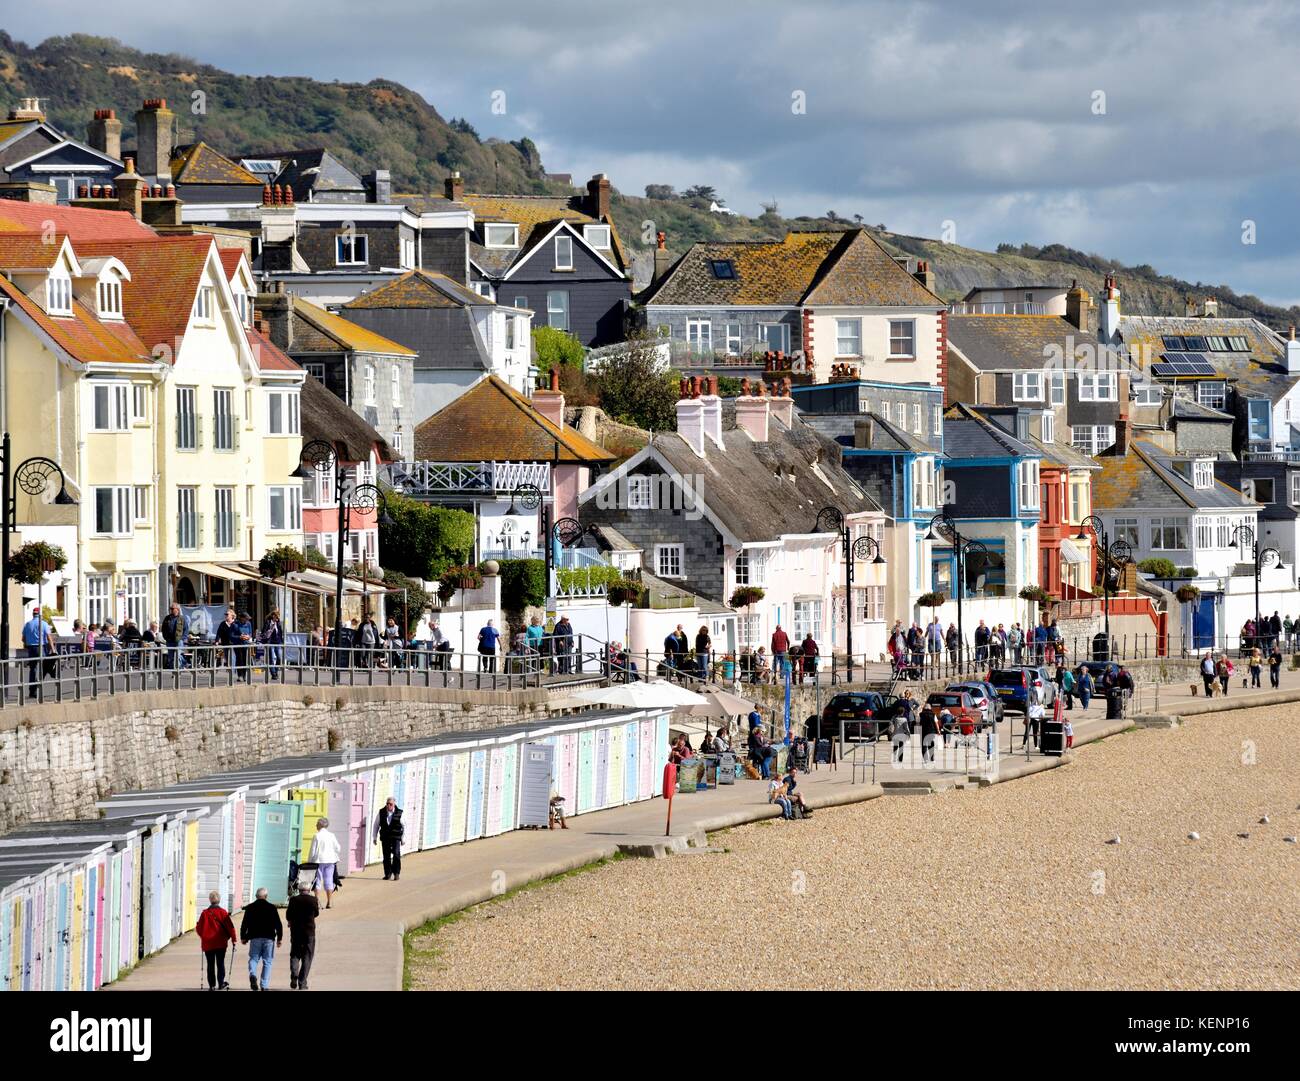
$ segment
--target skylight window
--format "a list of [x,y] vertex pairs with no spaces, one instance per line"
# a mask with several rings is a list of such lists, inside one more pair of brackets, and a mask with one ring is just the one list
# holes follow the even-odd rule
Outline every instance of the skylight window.
[[1172,351],[1184,351],[1183,337],[1176,335],[1162,335],[1162,342],[1165,350]]
[[1184,336],[1185,347],[1186,351],[1206,351],[1209,347],[1206,338],[1203,336]]
[[721,280],[733,280],[737,277],[734,265],[731,260],[711,260],[711,268],[715,278]]
[[1228,341],[1230,346],[1233,351],[1249,352],[1250,348],[1249,343],[1247,338],[1243,336],[1229,336]]

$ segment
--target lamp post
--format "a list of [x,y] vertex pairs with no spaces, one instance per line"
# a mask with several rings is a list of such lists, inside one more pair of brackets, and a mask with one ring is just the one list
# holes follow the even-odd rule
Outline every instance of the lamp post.
[[847,683],[853,680],[853,657],[852,642],[854,562],[866,559],[874,551],[873,566],[886,564],[879,542],[865,535],[853,542],[850,527],[845,523],[843,514],[834,506],[828,506],[819,511],[814,528],[814,533],[836,533],[839,537],[844,568],[846,613]]
[[[518,485],[511,493],[511,503],[505,514],[508,518],[525,517],[538,509],[542,502],[542,493],[539,487],[530,483]],[[549,575],[551,558],[549,548],[546,554],[547,576],[547,587],[549,592],[550,584]],[[531,533],[525,533],[525,537],[530,537]],[[539,531],[539,537],[543,534]],[[527,549],[527,543],[523,546]],[[523,510],[518,509],[521,505]]]
[[961,536],[954,517],[945,508],[931,518],[924,540],[931,542],[945,538],[951,543],[956,559],[955,567],[958,641],[957,657],[959,673],[964,671],[964,632],[963,613],[965,561],[968,555],[982,556],[987,562],[988,548],[980,541]]
[[355,484],[350,491],[345,489],[345,471],[333,446],[324,440],[312,440],[302,447],[300,463],[293,476],[299,479],[310,479],[327,470],[332,471],[338,510],[336,565],[336,606],[334,626],[334,649],[341,649],[341,609],[344,575],[344,549],[350,534],[350,512],[369,513],[378,506],[381,510],[380,525],[388,526],[393,524],[383,491],[376,484],[366,483]]
[[1244,524],[1234,527],[1231,536],[1231,543],[1237,547],[1250,545],[1254,574],[1255,643],[1261,639],[1261,618],[1259,597],[1262,561],[1266,556],[1274,556],[1280,563],[1281,555],[1277,549],[1270,547],[1261,550],[1256,536],[1250,526]]
[[1096,657],[1096,649],[1092,651],[1094,660],[1110,660],[1112,651],[1109,618],[1109,599],[1114,587],[1118,587],[1121,569],[1132,560],[1131,546],[1121,538],[1111,541],[1101,519],[1095,515],[1088,515],[1080,522],[1080,530],[1076,539],[1087,542],[1089,528],[1093,532],[1101,557],[1101,579],[1103,594],[1105,656],[1101,658]]
[[[10,434],[6,431],[0,441],[0,497],[3,503],[3,521],[0,526],[4,538],[0,542],[0,658],[7,660],[9,656],[10,622],[9,581],[10,536],[17,531],[17,489],[32,497],[42,495],[50,486],[50,479],[57,475],[60,488],[53,501],[54,505],[67,506],[76,505],[77,501],[66,491],[66,477],[58,463],[47,457],[38,456],[27,459],[11,470],[12,451]],[[7,681],[8,668],[6,664],[4,677]]]

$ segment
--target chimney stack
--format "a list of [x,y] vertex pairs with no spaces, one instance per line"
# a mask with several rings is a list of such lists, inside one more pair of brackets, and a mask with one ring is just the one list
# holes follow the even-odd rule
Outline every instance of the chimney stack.
[[1296,338],[1296,327],[1292,325],[1289,332],[1289,337],[1286,343],[1286,367],[1288,374],[1300,374],[1300,342]]
[[677,432],[698,457],[704,457],[706,440],[704,417],[705,402],[699,397],[698,380],[694,377],[681,380],[680,389],[681,396],[676,404]]
[[1120,292],[1115,276],[1107,273],[1104,279],[1104,285],[1098,315],[1098,337],[1104,344],[1113,344],[1118,341],[1119,335],[1120,307]]
[[1090,295],[1074,280],[1066,296],[1066,311],[1065,318],[1080,331],[1085,334],[1090,333],[1092,328],[1092,307]]
[[1188,317],[1199,317],[1201,313],[1196,298],[1188,294],[1185,298],[1185,315]]
[[121,138],[122,124],[116,118],[114,109],[98,109],[93,112],[93,117],[87,128],[87,142],[93,148],[116,160],[121,160]]
[[936,277],[934,273],[930,268],[928,261],[923,260],[918,262],[916,270],[913,273],[913,277],[932,293],[935,292],[936,284]]
[[464,190],[464,184],[459,171],[454,171],[444,180],[444,192],[447,199],[454,202],[460,201]]
[[791,394],[791,380],[787,377],[781,380],[780,384],[773,387],[773,396],[770,400],[769,413],[770,417],[777,419],[788,429],[793,426],[793,400]]
[[372,202],[378,204],[388,204],[392,202],[392,184],[390,171],[386,169],[376,169],[370,173],[367,178],[367,185]]
[[44,122],[46,118],[40,104],[39,98],[33,97],[25,97],[20,99],[19,105],[9,111],[8,119],[12,121],[21,121]]
[[1122,416],[1117,419],[1115,431],[1116,431],[1114,453],[1118,455],[1126,456],[1130,449],[1131,437],[1131,419],[1127,416]]
[[173,146],[173,129],[174,113],[168,109],[165,98],[146,99],[135,116],[137,131],[137,157],[141,175],[147,178],[165,177],[170,180],[170,163]]
[[148,186],[144,178],[135,171],[135,162],[129,155],[125,160],[124,172],[115,177],[116,198],[119,208],[129,213],[137,220],[142,220],[144,191]]
[[770,401],[765,395],[765,385],[759,381],[752,395],[739,397],[736,402],[736,426],[744,431],[756,442],[764,443],[768,441],[770,411]]
[[652,284],[657,284],[665,277],[672,265],[672,258],[666,247],[666,234],[663,230],[656,233],[656,247],[654,255],[654,267]]
[[598,220],[605,220],[610,212],[610,199],[611,185],[604,173],[594,175],[589,181],[587,185],[588,196],[585,210],[588,215]]
[[533,409],[562,430],[565,426],[565,397],[560,388],[559,370],[553,367],[549,374],[549,389],[535,389],[532,400]]
[[1218,302],[1216,297],[1206,297],[1203,302],[1201,315],[1208,318],[1213,318],[1218,316]]
[[723,449],[722,420],[722,403],[718,393],[718,378],[714,374],[706,377],[701,400],[703,407],[703,424],[705,436],[719,449]]

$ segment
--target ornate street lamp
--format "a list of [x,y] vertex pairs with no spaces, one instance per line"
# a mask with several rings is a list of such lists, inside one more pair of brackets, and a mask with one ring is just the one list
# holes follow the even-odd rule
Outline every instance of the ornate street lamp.
[[945,539],[951,544],[956,558],[955,576],[956,580],[955,597],[957,604],[958,653],[958,670],[964,672],[964,652],[965,648],[963,614],[963,604],[965,588],[965,565],[967,557],[972,555],[980,556],[986,563],[989,555],[988,548],[982,541],[962,537],[952,515],[945,509],[932,517],[924,540],[930,542]]
[[846,605],[846,619],[847,681],[851,683],[853,676],[853,657],[852,642],[854,561],[864,561],[874,552],[873,565],[886,565],[879,542],[865,535],[853,542],[850,529],[846,524],[842,513],[837,507],[827,506],[818,512],[813,533],[835,533],[839,535],[844,566],[844,578]]
[[1094,660],[1110,660],[1112,651],[1109,618],[1109,600],[1112,592],[1117,592],[1124,566],[1132,561],[1132,551],[1127,541],[1118,538],[1112,542],[1102,520],[1096,515],[1088,515],[1080,522],[1080,531],[1076,538],[1081,541],[1089,540],[1088,530],[1092,530],[1101,558],[1099,571],[1103,592],[1105,657],[1097,657],[1095,646],[1092,651]]
[[1274,561],[1281,563],[1281,553],[1275,548],[1270,547],[1261,549],[1253,530],[1248,525],[1242,524],[1234,528],[1231,535],[1231,544],[1240,548],[1247,545],[1251,548],[1254,577],[1255,641],[1259,641],[1261,637],[1261,618],[1259,596],[1262,567],[1265,558],[1269,556],[1268,562],[1272,565]]

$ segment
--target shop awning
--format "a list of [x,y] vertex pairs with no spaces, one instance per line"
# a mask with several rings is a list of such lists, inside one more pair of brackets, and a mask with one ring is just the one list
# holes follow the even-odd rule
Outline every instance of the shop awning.
[[1077,545],[1067,538],[1062,538],[1060,542],[1060,547],[1061,557],[1064,562],[1071,564],[1076,564],[1087,563],[1089,560],[1087,554],[1081,551]]
[[200,573],[209,577],[214,577],[226,580],[239,580],[262,581],[261,575],[254,570],[250,571],[241,567],[214,563],[193,562],[181,564],[184,569]]
[[[336,574],[314,568],[306,568],[288,577],[290,585],[332,595],[336,587]],[[366,580],[364,587],[360,579],[345,576],[343,584],[345,595],[381,594],[391,591],[380,579]]]

